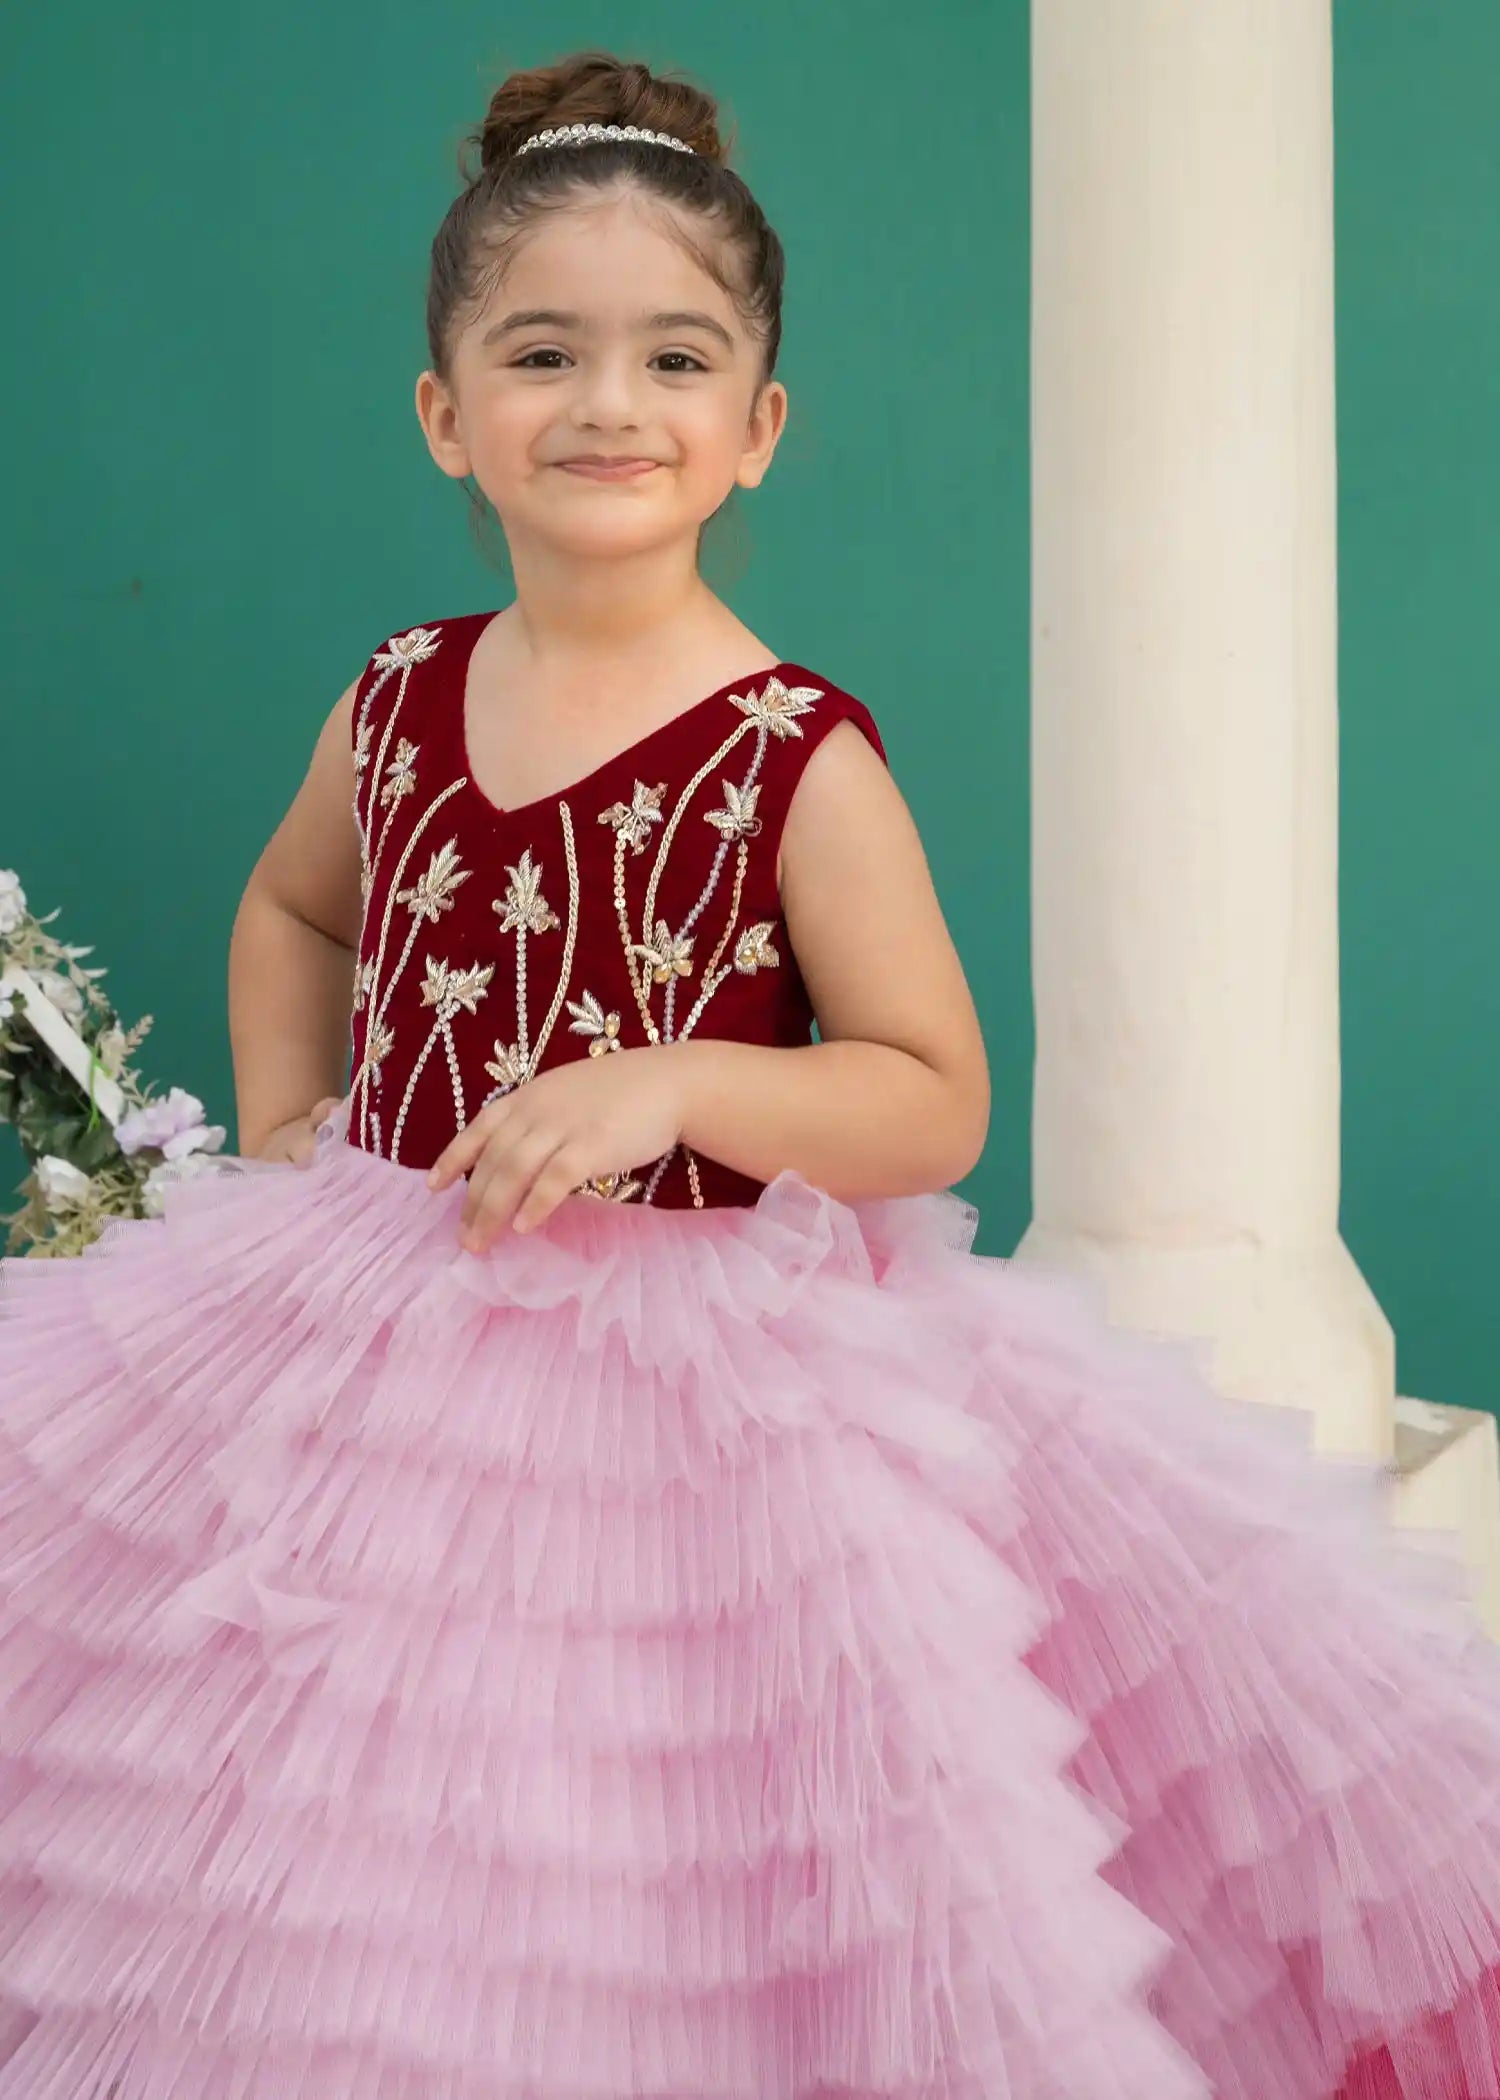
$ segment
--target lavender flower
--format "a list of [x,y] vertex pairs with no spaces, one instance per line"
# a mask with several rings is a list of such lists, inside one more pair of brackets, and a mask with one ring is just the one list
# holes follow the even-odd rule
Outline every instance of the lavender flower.
[[176,1161],[198,1152],[216,1152],[224,1143],[227,1133],[225,1127],[205,1125],[203,1104],[183,1089],[174,1087],[164,1099],[148,1102],[144,1107],[130,1111],[118,1124],[115,1135],[122,1152],[128,1156],[147,1150],[159,1150],[165,1159]]

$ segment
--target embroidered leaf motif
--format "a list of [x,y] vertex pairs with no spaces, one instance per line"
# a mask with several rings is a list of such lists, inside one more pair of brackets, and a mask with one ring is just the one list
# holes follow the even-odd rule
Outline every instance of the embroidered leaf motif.
[[815,701],[821,697],[821,689],[809,686],[789,688],[772,675],[759,695],[752,689],[744,695],[730,694],[731,702],[757,724],[778,738],[802,737],[796,718],[810,712]]
[[357,779],[362,778],[370,760],[373,735],[373,725],[366,719],[357,726],[354,756]]
[[759,783],[743,790],[730,780],[722,780],[726,807],[705,812],[705,821],[717,829],[726,840],[755,837],[762,829],[756,811],[760,790]]
[[388,809],[401,799],[415,792],[416,788],[415,762],[419,748],[408,739],[402,738],[386,768],[385,776],[380,792],[380,803]]
[[628,1202],[641,1193],[643,1184],[630,1178],[623,1172],[593,1178],[581,1184],[574,1192],[613,1202]]
[[356,1014],[363,1011],[372,990],[374,977],[374,960],[357,961],[354,978],[354,1010]]
[[758,922],[742,931],[736,944],[734,967],[741,974],[750,975],[760,969],[778,967],[780,958],[770,939],[773,927],[771,922]]
[[599,999],[586,989],[580,1002],[567,1001],[568,1011],[574,1016],[569,1031],[590,1037],[589,1054],[594,1057],[622,1048],[619,1038],[621,1015],[613,1011],[606,1014]]
[[540,893],[541,865],[533,862],[530,847],[521,854],[518,864],[506,868],[511,880],[504,900],[493,900],[492,908],[502,916],[501,932],[511,932],[522,929],[534,934],[557,928],[561,922]]
[[372,1023],[367,1040],[366,1050],[354,1082],[356,1087],[369,1075],[379,1076],[378,1069],[393,1048],[395,1039],[394,1031],[377,1021]]
[[625,838],[635,852],[641,852],[648,841],[651,826],[663,822],[662,803],[666,790],[666,783],[659,783],[653,789],[636,780],[631,804],[617,802],[599,814],[598,822],[610,825]]
[[658,920],[654,938],[651,944],[632,943],[631,952],[650,965],[654,984],[664,984],[673,976],[684,977],[691,975],[693,940],[691,936],[673,936],[665,922]]
[[428,659],[436,652],[440,639],[440,631],[416,627],[401,635],[391,638],[384,649],[376,655],[374,661],[380,668],[405,668]]
[[427,956],[425,967],[425,979],[421,993],[422,1004],[439,1009],[439,1020],[451,1020],[461,1007],[471,1014],[476,1013],[477,1005],[494,973],[494,965],[476,965],[460,970],[451,969],[447,962]]
[[397,902],[408,905],[415,920],[429,919],[435,924],[441,912],[452,909],[452,894],[469,876],[470,871],[461,869],[456,840],[450,839],[431,859],[427,870],[413,887],[397,892]]
[[508,1089],[519,1086],[526,1077],[526,1064],[517,1045],[506,1046],[497,1040],[494,1045],[494,1055],[492,1060],[486,1062],[484,1069],[501,1086]]

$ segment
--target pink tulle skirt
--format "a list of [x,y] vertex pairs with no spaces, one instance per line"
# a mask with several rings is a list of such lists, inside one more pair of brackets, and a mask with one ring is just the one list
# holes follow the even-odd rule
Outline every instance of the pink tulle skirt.
[[1394,1548],[1375,1470],[1311,1457],[1301,1419],[1212,1398],[1188,1348],[1116,1331],[1086,1286],[969,1253],[973,1214],[952,1196],[850,1209],[785,1175],[751,1208],[675,1213],[574,1198],[542,1231],[472,1258],[455,1242],[460,1193],[332,1142],[308,1170],[264,1167],[174,1190],[164,1220],[117,1227],[81,1261],[6,1264],[0,1308],[0,2100],[1081,2100],[1491,2100],[1500,2093],[1500,1666],[1441,1559]]

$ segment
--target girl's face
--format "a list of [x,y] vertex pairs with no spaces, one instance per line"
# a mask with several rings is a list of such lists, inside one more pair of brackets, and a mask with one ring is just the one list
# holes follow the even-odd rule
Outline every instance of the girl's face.
[[498,514],[513,550],[526,541],[574,556],[619,557],[695,536],[735,485],[754,487],[764,476],[785,421],[786,393],[778,381],[760,387],[760,350],[729,298],[652,219],[663,210],[627,193],[547,218],[512,250],[506,274],[454,343],[448,385],[427,371],[417,383],[417,408],[435,461],[458,479],[472,473]]

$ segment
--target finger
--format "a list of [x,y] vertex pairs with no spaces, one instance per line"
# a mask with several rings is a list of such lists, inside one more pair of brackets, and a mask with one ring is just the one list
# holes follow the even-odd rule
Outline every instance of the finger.
[[490,1148],[482,1158],[471,1179],[461,1223],[461,1240],[472,1252],[484,1252],[510,1224],[516,1209],[560,1142],[557,1132],[536,1126],[522,1134]]
[[458,1134],[439,1156],[429,1173],[428,1184],[434,1190],[445,1189],[473,1168],[491,1139],[510,1113],[511,1103],[507,1100],[499,1100],[490,1104]]
[[587,1174],[583,1153],[572,1145],[564,1145],[555,1152],[534,1180],[518,1205],[512,1220],[512,1230],[522,1234],[535,1230],[546,1221],[569,1195],[575,1192]]
[[460,1227],[460,1241],[469,1252],[481,1253],[487,1250],[510,1224],[518,1207],[561,1143],[558,1133],[544,1128],[533,1128],[515,1143],[497,1145],[485,1154],[471,1181]]
[[319,1101],[311,1112],[306,1125],[315,1154],[331,1134],[330,1126],[331,1120],[343,1105],[340,1097],[330,1097]]
[[518,1155],[529,1149],[533,1156],[538,1148],[551,1149],[537,1126],[529,1124],[523,1115],[515,1115],[490,1135],[469,1173],[460,1215],[461,1231],[473,1225],[486,1201],[495,1202],[501,1198],[506,1177],[516,1172]]

